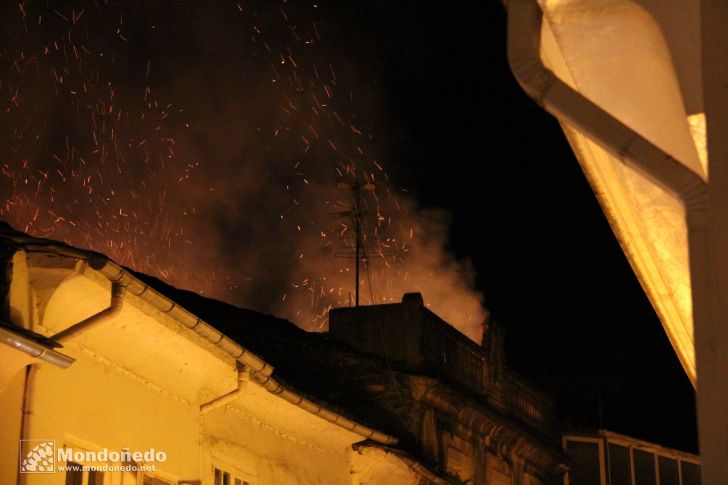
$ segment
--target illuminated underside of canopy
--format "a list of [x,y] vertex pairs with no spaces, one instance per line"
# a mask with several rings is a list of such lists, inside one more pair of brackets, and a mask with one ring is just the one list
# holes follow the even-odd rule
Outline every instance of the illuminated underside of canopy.
[[[559,79],[705,180],[708,169],[704,138],[704,117],[699,114],[687,115],[680,86],[669,47],[660,28],[647,11],[633,2],[622,0],[582,1],[578,0],[540,1],[544,15],[541,31],[541,60]],[[688,376],[695,386],[696,370],[687,230],[684,205],[678,197],[645,174],[627,165],[579,130],[562,121],[562,127],[625,253],[655,309],[672,344]]]

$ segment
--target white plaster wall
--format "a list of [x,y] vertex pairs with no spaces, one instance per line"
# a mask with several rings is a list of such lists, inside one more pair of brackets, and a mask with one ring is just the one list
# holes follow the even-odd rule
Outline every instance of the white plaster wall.
[[[167,461],[158,465],[161,470],[182,479],[197,478],[199,474],[199,454],[197,445],[199,437],[198,407],[170,394],[166,394],[144,383],[143,379],[135,378],[101,358],[82,351],[75,354],[77,361],[68,369],[45,367],[35,370],[27,438],[54,439],[57,447],[68,445],[90,449],[106,448],[119,451],[123,447],[141,451],[153,448],[167,453]],[[51,475],[27,475],[27,484],[64,483],[64,474],[56,473]]]
[[352,444],[365,438],[341,428],[299,408],[270,393],[253,382],[248,382],[239,400],[206,413],[203,419],[203,444],[207,473],[210,477],[214,463],[226,463],[253,476],[255,485],[272,484],[352,484],[351,467]]

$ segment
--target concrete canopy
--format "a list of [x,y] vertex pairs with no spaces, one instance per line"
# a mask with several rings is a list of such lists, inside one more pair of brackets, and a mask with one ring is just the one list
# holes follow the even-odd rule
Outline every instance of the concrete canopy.
[[[548,1],[543,3],[544,17],[541,28],[541,60],[562,81],[702,178],[707,179],[707,159],[699,156],[698,146],[704,147],[704,128],[701,137],[700,124],[704,117],[700,112],[689,118],[685,106],[681,79],[695,79],[694,64],[683,62],[682,76],[676,70],[670,45],[694,43],[669,42],[653,16],[644,8],[634,2],[618,0],[593,2],[569,1]],[[696,371],[687,229],[684,204],[678,196],[638,168],[625,163],[615,154],[574,125],[563,121],[563,129],[622,247],[662,322],[665,330],[688,376],[695,386]],[[692,99],[693,106],[700,106],[700,99]]]
[[678,1],[674,0],[510,0],[505,2],[508,12],[508,56],[513,73],[523,89],[547,111],[558,118],[621,245],[653,305],[686,372],[697,389],[698,421],[704,484],[722,484],[728,471],[728,384],[728,325],[724,324],[728,309],[728,168],[728,111],[728,46],[725,37],[728,26],[728,11],[719,0]]

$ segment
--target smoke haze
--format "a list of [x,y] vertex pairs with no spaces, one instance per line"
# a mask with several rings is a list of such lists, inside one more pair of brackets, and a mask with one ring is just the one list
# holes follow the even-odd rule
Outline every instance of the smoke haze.
[[474,340],[480,340],[480,326],[487,315],[480,294],[473,289],[473,269],[446,252],[448,216],[440,211],[422,209],[389,176],[386,168],[397,164],[385,152],[387,133],[375,132],[387,109],[378,100],[376,82],[328,37],[317,4],[253,2],[137,3],[135,2],[27,2],[0,7],[4,21],[0,45],[0,157],[1,217],[23,231],[106,253],[118,262],[189,289],[242,306],[273,313],[311,330],[325,329],[327,309],[352,302],[354,290],[354,185],[372,183],[376,189],[362,191],[360,206],[364,254],[360,283],[362,304],[398,302],[404,292],[421,291],[430,308]]

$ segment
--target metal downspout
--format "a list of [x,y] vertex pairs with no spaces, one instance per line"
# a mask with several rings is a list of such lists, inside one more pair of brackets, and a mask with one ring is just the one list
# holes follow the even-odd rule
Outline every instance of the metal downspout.
[[[119,313],[123,304],[123,286],[112,282],[110,306],[105,309],[77,323],[49,338],[58,342],[65,342],[69,339],[86,331],[92,327],[111,318]],[[32,407],[33,383],[37,365],[34,364],[27,366],[22,406],[21,425],[21,439],[29,439],[30,423],[32,415]],[[38,356],[26,350],[27,353],[66,369],[75,360],[53,351],[43,349]],[[18,471],[18,484],[25,483],[26,476]],[[57,354],[65,358],[59,359],[52,354]]]
[[122,310],[124,294],[122,285],[117,282],[112,282],[111,293],[111,298],[109,307],[59,332],[50,338],[59,342],[65,342],[72,338],[85,332],[94,326],[107,320],[117,315]]
[[246,385],[250,378],[250,374],[249,370],[240,364],[238,364],[237,387],[233,390],[216,398],[204,403],[200,405],[200,413],[205,414],[215,409],[225,405],[237,399],[245,391]]
[[113,283],[121,285],[132,295],[139,297],[161,312],[167,315],[224,351],[249,371],[251,379],[260,384],[270,392],[307,411],[343,428],[384,444],[393,445],[399,442],[397,438],[372,429],[350,420],[302,396],[279,383],[272,375],[274,368],[253,353],[242,347],[198,317],[139,280],[115,263],[105,258],[89,260],[90,267],[101,274]]
[[52,364],[61,368],[67,368],[76,360],[46,346],[0,327],[0,342],[25,353],[38,360]]
[[67,339],[85,331],[120,311],[124,293],[128,292],[139,298],[159,312],[168,316],[180,324],[219,348],[241,365],[248,369],[251,377],[272,393],[305,410],[341,427],[383,444],[394,445],[398,442],[397,438],[356,423],[290,390],[271,377],[274,368],[259,357],[236,343],[203,320],[141,281],[126,270],[103,255],[89,251],[79,250],[54,243],[39,244],[37,239],[23,236],[12,238],[16,243],[24,245],[26,251],[59,254],[78,259],[83,264],[75,270],[81,273],[86,265],[103,276],[112,283],[112,299],[110,307],[89,318],[58,333],[52,339]]
[[[31,407],[33,388],[34,375],[38,365],[27,365],[25,373],[23,396],[21,411],[20,436],[20,440],[26,440],[30,438],[30,420],[32,416],[32,411]],[[16,483],[19,485],[26,483],[28,476],[20,471],[20,466],[18,465],[17,479]]]

